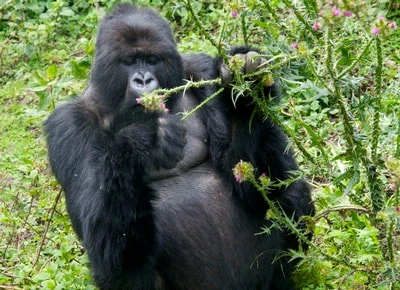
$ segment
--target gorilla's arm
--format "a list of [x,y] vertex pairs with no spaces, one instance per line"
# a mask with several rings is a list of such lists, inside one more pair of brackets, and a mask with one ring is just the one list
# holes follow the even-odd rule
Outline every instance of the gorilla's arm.
[[[45,123],[48,139],[48,151],[52,170],[65,191],[67,208],[75,230],[82,240],[89,257],[94,278],[101,289],[125,289],[125,285],[138,285],[138,289],[153,289],[155,278],[152,261],[157,252],[151,201],[154,197],[151,189],[142,181],[147,168],[152,167],[155,163],[161,166],[174,166],[178,159],[176,152],[171,152],[181,146],[179,137],[173,142],[172,132],[183,133],[179,127],[170,126],[168,130],[159,125],[160,121],[154,115],[137,112],[133,114],[138,121],[115,132],[102,128],[99,123],[99,118],[81,99],[57,108]],[[163,135],[168,147],[160,144],[159,135]],[[159,151],[159,156],[164,156],[165,160],[157,160],[156,156]],[[170,123],[167,117],[162,123]],[[163,134],[157,132],[162,129]]]
[[[266,174],[275,182],[285,181],[293,177],[291,172],[299,170],[292,151],[288,146],[287,138],[279,127],[269,119],[257,112],[252,98],[248,96],[240,96],[235,105],[231,102],[231,90],[227,89],[223,98],[229,105],[232,118],[232,138],[224,158],[223,166],[230,184],[243,202],[248,204],[250,208],[264,214],[267,206],[256,189],[247,182],[239,183],[230,171],[241,160],[251,162],[256,170],[257,177],[262,174]],[[294,216],[296,220],[305,215],[311,215],[315,212],[311,199],[310,190],[305,179],[300,179],[287,186],[271,189],[270,196],[272,200],[277,199],[289,217]],[[247,70],[250,65],[252,71],[257,70],[251,57],[258,51],[247,47],[237,47],[231,50],[230,55],[246,55],[245,64]],[[259,90],[260,97],[279,99],[281,91],[276,81],[270,86],[264,86],[262,92]],[[265,59],[257,59],[260,66]]]
[[[234,106],[232,101],[231,90],[228,86],[221,95],[209,103],[206,110],[200,111],[207,126],[209,135],[209,149],[214,165],[222,174],[230,187],[243,204],[247,206],[253,213],[264,215],[268,207],[260,192],[247,182],[238,183],[232,172],[232,168],[241,160],[251,162],[256,169],[257,176],[264,173],[276,182],[284,181],[293,177],[290,172],[298,169],[293,153],[288,148],[288,143],[280,128],[259,114],[252,115],[255,109],[251,96],[240,96]],[[289,216],[295,215],[296,219],[304,215],[313,214],[314,208],[311,202],[310,191],[305,180],[299,179],[288,186],[273,189],[270,194],[272,200],[278,200],[285,211]],[[213,79],[226,73],[226,67],[220,58],[213,59],[204,55],[190,56],[190,63],[184,59],[186,73],[195,80],[206,79]],[[280,89],[276,83],[269,87],[264,87],[262,94],[266,97],[279,98]],[[200,100],[202,96],[208,96],[218,88],[215,87],[206,87],[194,91]],[[233,55],[245,55],[256,50],[245,47],[236,47],[229,53]],[[251,59],[247,58],[245,65]]]

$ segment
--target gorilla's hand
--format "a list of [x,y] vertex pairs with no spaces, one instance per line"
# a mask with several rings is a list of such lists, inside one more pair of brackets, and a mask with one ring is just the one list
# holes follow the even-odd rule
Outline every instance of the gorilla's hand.
[[[241,72],[245,74],[255,72],[262,69],[266,67],[268,62],[264,57],[261,57],[259,53],[251,50],[246,53],[237,53],[232,55],[231,59],[239,59],[239,62],[243,63]],[[225,86],[229,85],[232,81],[233,77],[233,73],[229,65],[224,63],[221,63],[220,71],[222,84]]]
[[[183,121],[177,116],[166,114],[161,114],[157,112],[146,112],[142,107],[129,115],[126,120],[131,123],[119,130],[115,135],[115,139],[118,145],[115,150],[120,151],[129,150],[127,157],[131,156],[137,160],[138,164],[142,164],[146,167],[145,170],[151,170],[163,168],[168,169],[174,168],[179,161],[183,159],[184,155],[184,148],[186,144],[186,128]],[[128,117],[132,115],[134,121]]]
[[155,167],[162,167],[166,169],[170,169],[175,167],[178,162],[183,159],[184,155],[184,149],[186,142],[186,129],[183,121],[177,116],[166,114],[161,116],[158,120],[158,124],[156,140],[156,145],[152,152],[154,157],[155,163]]

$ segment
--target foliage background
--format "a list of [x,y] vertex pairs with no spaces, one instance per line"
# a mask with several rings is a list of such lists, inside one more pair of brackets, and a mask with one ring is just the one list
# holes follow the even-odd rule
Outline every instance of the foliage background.
[[[269,73],[280,79],[285,95],[278,106],[262,100],[258,102],[259,109],[284,127],[295,150],[301,167],[311,184],[318,214],[308,222],[316,231],[308,252],[292,252],[293,257],[301,258],[299,269],[294,278],[300,289],[400,289],[400,207],[399,196],[400,168],[400,114],[399,107],[400,81],[400,32],[392,23],[400,23],[399,0],[356,1],[338,0],[287,0],[187,1],[140,0],[139,4],[154,7],[171,22],[181,51],[200,51],[216,55],[235,43],[249,43],[262,49],[274,61]],[[86,257],[70,226],[60,189],[48,168],[42,122],[58,102],[65,101],[80,93],[85,86],[93,56],[96,27],[103,14],[120,1],[80,1],[0,0],[0,280],[0,289],[92,289]],[[197,24],[192,11],[199,20]]]

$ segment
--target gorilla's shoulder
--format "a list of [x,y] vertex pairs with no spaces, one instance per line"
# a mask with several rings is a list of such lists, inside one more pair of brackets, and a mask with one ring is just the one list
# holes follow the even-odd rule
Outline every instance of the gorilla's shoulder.
[[183,65],[185,76],[188,79],[198,80],[215,78],[217,76],[217,72],[215,69],[216,65],[215,64],[216,60],[210,56],[203,53],[185,53],[181,54]]

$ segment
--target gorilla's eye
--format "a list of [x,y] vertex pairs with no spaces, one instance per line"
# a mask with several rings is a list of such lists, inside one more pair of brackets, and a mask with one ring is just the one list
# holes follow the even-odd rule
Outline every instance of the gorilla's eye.
[[137,59],[135,57],[131,56],[122,56],[121,59],[120,59],[123,64],[128,65],[132,65],[136,63],[137,61]]

